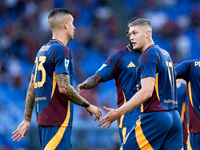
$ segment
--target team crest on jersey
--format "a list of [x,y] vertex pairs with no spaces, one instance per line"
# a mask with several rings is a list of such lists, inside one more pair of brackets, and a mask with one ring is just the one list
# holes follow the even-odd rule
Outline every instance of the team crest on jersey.
[[108,65],[104,63],[98,70],[99,71],[103,69],[103,68],[107,66]]
[[65,66],[66,70],[70,70],[68,69],[69,65],[69,60],[65,59]]

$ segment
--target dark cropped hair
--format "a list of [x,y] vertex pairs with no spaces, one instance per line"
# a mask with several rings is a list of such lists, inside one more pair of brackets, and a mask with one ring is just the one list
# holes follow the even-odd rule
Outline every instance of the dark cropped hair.
[[48,19],[58,14],[68,14],[72,15],[72,13],[68,10],[64,8],[56,8],[54,9],[53,9],[50,13],[48,17]]

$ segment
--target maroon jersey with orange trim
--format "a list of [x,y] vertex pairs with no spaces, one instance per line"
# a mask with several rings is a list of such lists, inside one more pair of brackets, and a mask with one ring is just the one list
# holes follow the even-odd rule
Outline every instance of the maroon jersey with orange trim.
[[37,120],[38,126],[71,126],[73,118],[73,103],[68,100],[61,95],[58,89],[56,82],[56,75],[64,73],[68,74],[70,77],[70,84],[72,84],[72,80],[74,72],[73,69],[73,63],[71,53],[69,49],[61,42],[57,40],[50,40],[50,42],[42,46],[36,55],[35,64],[33,68],[34,82],[35,94],[35,98],[37,114]]

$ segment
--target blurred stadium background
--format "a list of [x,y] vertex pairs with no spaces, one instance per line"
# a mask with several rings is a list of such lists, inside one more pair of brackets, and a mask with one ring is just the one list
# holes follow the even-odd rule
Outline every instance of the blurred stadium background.
[[[75,39],[69,42],[68,47],[72,50],[74,62],[75,70],[74,88],[77,84],[83,81],[88,77],[94,74],[97,69],[105,62],[108,56],[117,50],[128,44],[128,39],[125,34],[126,24],[129,18],[136,16],[146,18],[151,21],[153,29],[153,36],[155,43],[164,48],[170,53],[174,62],[178,63],[186,59],[200,58],[200,0],[1,0],[0,3],[0,125],[0,150],[35,150],[40,149],[36,123],[35,112],[33,114],[32,123],[29,131],[25,139],[20,142],[12,142],[12,133],[23,119],[26,92],[30,77],[34,60],[36,53],[43,44],[49,41],[51,34],[48,24],[47,17],[51,9],[57,7],[70,9],[75,19],[74,24],[76,28],[75,33]],[[90,117],[84,109],[75,105],[74,118],[74,122],[72,134],[72,138],[73,150],[115,150],[119,148],[120,143],[116,121],[108,130],[97,127],[98,122],[93,122],[94,117]],[[101,84],[94,89],[83,92],[82,95],[92,103],[97,105],[102,108],[103,105],[114,108],[116,108],[116,94],[114,81]],[[107,114],[104,110],[103,115]]]

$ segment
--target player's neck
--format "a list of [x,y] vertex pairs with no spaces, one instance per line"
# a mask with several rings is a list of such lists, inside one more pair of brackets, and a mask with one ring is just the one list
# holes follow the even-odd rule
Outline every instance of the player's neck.
[[155,44],[153,40],[151,39],[152,40],[148,40],[142,49],[143,53],[147,48],[148,50],[148,46],[149,48],[150,46]]
[[52,35],[52,39],[56,39],[60,41],[66,46],[68,42],[68,39],[62,34],[64,33],[59,32],[55,32],[51,34],[54,34]]

